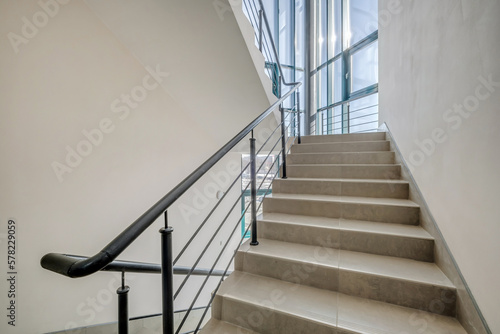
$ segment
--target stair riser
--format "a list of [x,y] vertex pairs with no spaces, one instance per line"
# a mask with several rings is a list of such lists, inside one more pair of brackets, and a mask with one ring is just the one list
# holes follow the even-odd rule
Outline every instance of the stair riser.
[[345,142],[368,141],[373,141],[386,140],[386,134],[383,132],[377,132],[373,133],[359,133],[336,135],[332,135],[310,136],[302,136],[302,143],[322,143],[329,142],[327,143],[336,142]]
[[399,224],[418,225],[419,221],[419,207],[413,207],[390,205],[349,203],[332,201],[310,200],[286,199],[269,197],[264,200],[263,207],[264,212],[282,213],[287,214],[309,216],[315,216],[333,218],[339,218]]
[[401,167],[398,165],[383,165],[379,166],[375,165],[363,166],[354,166],[350,165],[346,166],[338,165],[320,165],[316,166],[312,165],[287,165],[287,176],[297,178],[340,178],[363,179],[381,179],[396,180],[401,178]]
[[302,154],[290,154],[287,158],[287,162],[291,164],[394,164],[394,152],[388,152],[382,151],[380,152],[360,152],[332,153],[328,154],[324,153],[312,154],[314,153]]
[[298,153],[307,153],[350,152],[368,152],[385,151],[389,151],[390,145],[388,141],[371,141],[369,142],[360,142],[338,143],[330,143],[308,144],[301,144],[293,145],[291,149],[291,154]]
[[409,194],[409,188],[408,184],[399,183],[367,182],[329,181],[324,180],[320,181],[285,179],[276,179],[273,183],[273,193],[304,194],[330,195],[337,196],[355,196],[381,198],[407,199]]
[[[282,304],[287,302],[282,291],[275,291],[277,296],[271,296],[260,305],[247,303],[232,299],[218,296],[214,299],[214,304],[216,308],[220,309],[220,320],[228,322],[244,328],[252,330],[262,334],[279,334],[302,333],[329,334],[335,334],[339,333],[336,328],[325,324],[302,318],[291,316],[280,312],[276,309]],[[216,313],[212,315],[216,318]]]
[[[239,251],[236,256],[235,261],[235,270],[278,279],[292,283],[311,286],[316,288],[325,289],[333,291],[338,291],[338,283],[339,273],[338,268],[329,267],[316,265],[312,263],[301,262],[248,253]],[[328,249],[318,246],[318,254],[311,254],[311,260],[314,260],[315,256],[329,256]]]
[[345,250],[363,252],[373,254],[406,258],[418,261],[434,262],[434,240],[412,238],[400,236],[380,234],[370,233],[358,231],[348,231],[344,230],[340,232],[341,248]]
[[[416,283],[385,277],[370,275],[362,273],[343,271],[341,269],[339,279],[339,292],[350,295],[384,302],[417,309],[446,316],[456,316],[456,290],[448,288]],[[446,299],[446,303],[442,302],[444,296]]]
[[389,235],[352,231],[339,230],[312,226],[259,221],[258,224],[258,237],[268,239],[301,244],[322,246],[366,253],[412,259],[417,261],[434,262],[434,240],[411,238],[393,235]]
[[[344,293],[350,295],[417,309],[449,316],[454,316],[455,302],[442,304],[443,308],[433,307],[436,300],[441,300],[442,296],[455,300],[456,292],[452,289],[414,282],[410,282],[390,277],[384,277],[366,273],[361,273],[349,271],[342,268],[314,264],[308,262],[294,261],[242,252],[238,252],[235,262],[235,269],[241,271],[282,280],[293,283]],[[337,257],[338,253],[328,254],[328,249],[318,246],[318,251],[310,256],[313,261],[317,257]],[[342,257],[336,260],[342,263]]]

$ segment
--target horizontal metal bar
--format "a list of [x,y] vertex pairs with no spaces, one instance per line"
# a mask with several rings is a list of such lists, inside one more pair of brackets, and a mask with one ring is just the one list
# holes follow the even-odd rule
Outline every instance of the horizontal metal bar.
[[[231,271],[226,273],[224,270],[214,270],[210,273],[210,269],[204,268],[196,268],[191,273],[191,275],[200,276],[227,276],[233,272]],[[174,274],[179,275],[186,275],[191,271],[191,267],[181,266],[174,266]]]
[[370,129],[361,131],[356,131],[352,133],[361,133],[374,131],[378,131],[378,128],[374,128]]
[[[116,260],[107,265],[102,271],[121,272],[137,273],[150,274],[161,274],[161,265],[159,264],[141,262]],[[185,275],[192,268],[181,266],[174,266],[174,274],[179,275]],[[192,275],[202,276],[206,276],[210,270],[205,268],[197,268],[193,271]],[[73,258],[79,260],[83,260],[88,259],[88,257],[75,255],[63,254],[59,254],[66,257]],[[225,272],[222,270],[214,270],[214,271],[211,275],[220,276]]]
[[373,116],[374,115],[378,115],[378,111],[377,113],[373,113],[365,115],[354,117],[349,117],[349,120],[361,119],[367,117]]
[[351,123],[350,128],[352,127],[364,125],[374,123],[378,123],[378,120],[374,121],[373,121],[357,124],[352,124]]
[[349,113],[350,114],[364,110],[369,109],[375,107],[379,106],[377,105],[379,104],[376,104],[366,107],[354,110],[350,110]]
[[333,104],[317,109],[317,112],[321,112],[325,110],[331,109],[344,104],[366,97],[373,95],[378,93],[378,84],[375,84],[367,88],[374,89],[372,92],[371,90],[365,93],[353,94],[349,99],[337,102]]

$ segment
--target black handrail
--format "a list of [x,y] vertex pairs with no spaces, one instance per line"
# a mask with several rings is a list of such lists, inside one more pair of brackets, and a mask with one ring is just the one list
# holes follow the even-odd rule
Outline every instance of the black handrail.
[[112,262],[138,237],[183,194],[207,172],[212,167],[244,138],[286,99],[300,87],[301,83],[299,82],[291,89],[255,119],[192,173],[142,215],[107,245],[99,252],[91,257],[83,259],[68,256],[63,254],[53,253],[46,254],[41,260],[41,266],[46,269],[72,278],[83,277],[94,273],[104,268]]

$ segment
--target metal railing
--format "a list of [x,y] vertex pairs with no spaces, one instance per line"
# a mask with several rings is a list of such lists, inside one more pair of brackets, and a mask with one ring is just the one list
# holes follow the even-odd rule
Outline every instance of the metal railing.
[[[300,123],[298,87],[302,84],[285,82],[282,70],[262,2],[259,0],[259,44],[274,55],[276,67],[279,72],[278,100],[268,108],[180,183],[137,219],[95,255],[87,257],[54,253],[46,254],[41,260],[42,268],[73,278],[88,276],[99,271],[117,271],[122,273],[122,282],[117,291],[119,308],[118,325],[120,334],[128,333],[128,302],[127,295],[130,289],[125,283],[125,273],[161,273],[163,334],[180,334],[191,311],[198,308],[196,304],[210,277],[221,277],[209,301],[204,307],[204,312],[195,329],[183,333],[197,333],[223,280],[230,272],[230,267],[236,254],[236,249],[223,269],[216,269],[223,254],[228,247],[247,211],[251,211],[251,224],[245,230],[238,243],[239,247],[248,231],[251,232],[251,245],[258,246],[257,231],[257,213],[262,203],[257,207],[257,193],[264,192],[264,196],[270,192],[271,182],[264,191],[264,184],[271,168],[258,186],[256,176],[272,153],[277,153],[280,158],[274,160],[273,165],[277,163],[277,167],[271,181],[280,173],[280,177],[286,178],[286,159],[291,141],[298,137],[300,143]],[[173,229],[168,222],[168,209],[224,157],[248,136],[250,145],[250,161],[234,179],[221,197],[210,210],[178,254],[174,257],[172,246]],[[156,264],[114,260],[162,215],[164,219],[164,227],[160,230],[161,238],[161,264]],[[174,329],[174,301],[185,287],[190,286],[187,281],[194,276],[205,276],[204,280],[194,297],[178,327]],[[254,132],[262,121],[272,114],[278,107],[280,111],[280,122],[269,136],[263,140],[261,147],[257,150]],[[222,208],[221,202],[234,199],[234,202],[222,220],[208,235],[212,235],[208,241],[200,247],[199,233],[208,227],[207,223],[217,210]],[[230,229],[231,233],[209,268],[199,268],[200,261],[209,250],[216,238],[224,228]],[[243,193],[250,187],[252,201],[245,208],[233,227],[228,223],[236,205],[241,201]],[[241,195],[235,199],[228,195],[247,168],[250,168],[251,182],[241,191]],[[195,250],[199,255],[191,266],[178,266],[177,262],[187,253],[193,254]],[[268,155],[260,166],[256,166],[256,156],[272,144]],[[175,292],[173,274],[185,276]],[[294,99],[293,107],[285,110],[281,105],[288,99]],[[281,93],[281,84],[291,88],[285,94]],[[255,1],[251,1],[256,8]]]
[[375,93],[364,95],[358,98],[340,102],[328,107],[322,108],[318,110],[315,122],[315,129],[316,135],[373,132],[378,130],[378,101],[369,101],[378,95],[376,91]]

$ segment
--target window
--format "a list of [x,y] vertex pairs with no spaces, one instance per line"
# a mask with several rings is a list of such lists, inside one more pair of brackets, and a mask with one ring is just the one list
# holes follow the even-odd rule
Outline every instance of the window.
[[351,74],[352,78],[351,83],[351,92],[356,92],[367,87],[378,83],[378,41],[376,41],[353,53],[351,57]]
[[[315,34],[316,48],[315,53],[316,69],[312,72],[314,89],[316,96],[316,117],[314,131],[318,134],[333,134],[375,130],[378,126],[378,96],[374,95],[378,92],[378,0],[315,0]],[[370,108],[366,112],[362,112],[360,105],[369,100]],[[370,130],[364,124],[369,123]]]

